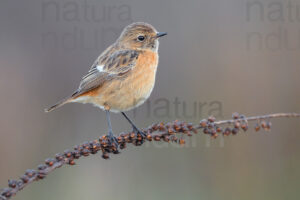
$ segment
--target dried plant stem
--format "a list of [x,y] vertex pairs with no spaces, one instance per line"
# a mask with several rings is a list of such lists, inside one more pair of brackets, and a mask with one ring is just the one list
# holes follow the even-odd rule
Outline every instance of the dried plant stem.
[[[166,124],[162,123],[154,124],[143,130],[148,135],[144,138],[131,132],[127,133],[120,133],[117,138],[120,149],[124,149],[128,143],[138,146],[142,145],[146,141],[152,141],[175,142],[184,145],[185,141],[183,135],[191,136],[196,133],[200,128],[204,134],[208,134],[215,138],[220,134],[227,136],[231,134],[233,135],[237,134],[240,130],[248,131],[248,121],[256,121],[255,130],[258,131],[262,128],[265,130],[270,130],[271,126],[270,119],[274,118],[293,117],[300,117],[300,113],[279,113],[259,116],[247,117],[234,113],[231,120],[227,120],[215,121],[215,117],[210,117],[207,119],[201,120],[199,124],[195,125],[189,123],[177,121],[171,122]],[[12,197],[25,187],[35,181],[45,178],[50,173],[56,169],[64,165],[74,165],[76,160],[83,156],[87,156],[94,154],[101,150],[103,159],[108,159],[110,153],[117,154],[119,153],[117,146],[110,145],[108,138],[105,135],[98,139],[75,146],[72,151],[70,150],[66,150],[61,154],[56,154],[55,158],[46,159],[44,164],[39,165],[36,170],[26,170],[25,174],[21,176],[19,180],[9,180],[8,187],[0,190],[0,200],[6,200]],[[179,133],[182,137],[177,137]]]
[[[274,118],[281,118],[285,117],[289,118],[292,117],[297,118],[295,117],[300,117],[300,114],[298,113],[276,113],[274,114],[270,114],[266,115],[258,116],[247,117],[246,120],[249,121],[253,121],[269,119]],[[235,122],[235,120],[233,119],[229,120],[224,120],[216,122],[214,123],[218,125],[227,124],[231,124]]]

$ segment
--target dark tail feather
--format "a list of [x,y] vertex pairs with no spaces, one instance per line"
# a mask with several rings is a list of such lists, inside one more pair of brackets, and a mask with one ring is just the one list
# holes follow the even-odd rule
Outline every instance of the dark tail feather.
[[69,98],[66,98],[62,100],[56,104],[52,106],[51,107],[44,110],[46,112],[50,112],[56,109],[57,108],[58,108],[69,102],[69,101],[71,98],[72,97],[67,97]]

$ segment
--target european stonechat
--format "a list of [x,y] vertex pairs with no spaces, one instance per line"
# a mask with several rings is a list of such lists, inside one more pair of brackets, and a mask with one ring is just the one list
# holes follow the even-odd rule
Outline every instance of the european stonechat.
[[110,119],[110,111],[122,114],[128,121],[131,125],[135,134],[145,137],[145,133],[138,129],[135,125],[125,113],[126,112],[144,103],[150,95],[154,87],[158,61],[159,38],[168,34],[165,32],[158,32],[152,25],[142,22],[138,22],[127,26],[122,32],[118,39],[99,56],[93,64],[87,74],[83,77],[77,90],[70,96],[44,111],[49,112],[67,103],[77,102],[82,103],[90,103],[106,111],[106,114],[109,132],[108,137],[111,144],[118,146],[112,130]]

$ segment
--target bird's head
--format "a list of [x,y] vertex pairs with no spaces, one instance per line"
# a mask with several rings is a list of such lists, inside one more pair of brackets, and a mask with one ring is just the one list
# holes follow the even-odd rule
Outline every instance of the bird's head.
[[152,25],[142,22],[138,22],[129,25],[125,27],[118,40],[117,41],[118,45],[119,45],[124,48],[129,49],[142,50],[146,50],[148,49],[156,52],[158,49],[159,44],[158,39],[163,36],[167,35],[167,33],[165,32],[157,32],[157,31]]

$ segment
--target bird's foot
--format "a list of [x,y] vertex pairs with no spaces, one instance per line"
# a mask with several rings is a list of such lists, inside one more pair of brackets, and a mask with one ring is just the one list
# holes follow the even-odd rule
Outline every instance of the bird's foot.
[[133,132],[135,140],[134,138],[133,143],[134,144],[137,146],[138,146],[142,145],[145,141],[147,135],[143,132],[137,128],[135,127],[133,127]]
[[137,138],[140,136],[143,138],[146,138],[146,134],[142,131],[136,127],[133,127],[133,132]]
[[111,148],[113,152],[118,152],[118,148],[119,144],[118,146],[118,141],[117,139],[112,132],[109,132],[108,136],[107,134],[108,143]]

